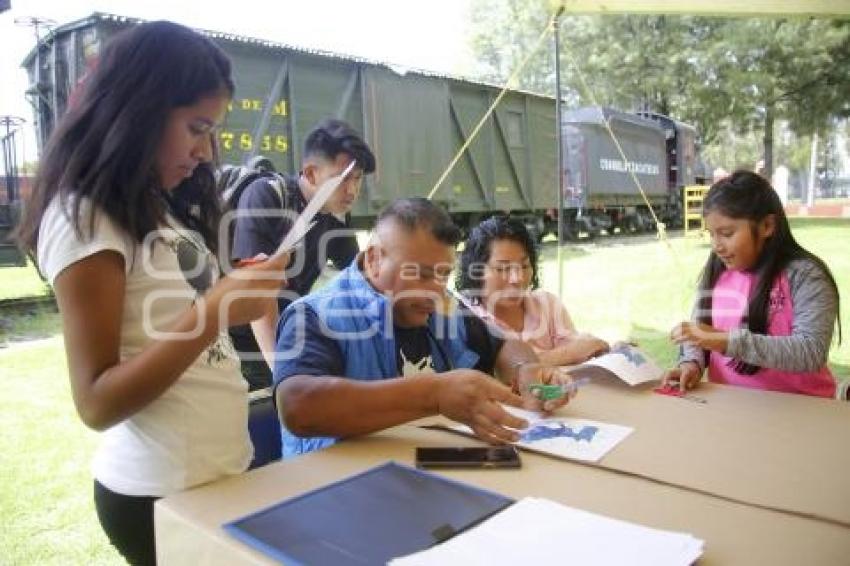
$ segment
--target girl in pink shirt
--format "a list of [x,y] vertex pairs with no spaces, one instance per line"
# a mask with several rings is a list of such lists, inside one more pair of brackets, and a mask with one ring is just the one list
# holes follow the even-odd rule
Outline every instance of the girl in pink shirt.
[[507,337],[520,339],[528,343],[537,353],[542,362],[553,365],[570,365],[580,363],[609,349],[606,342],[590,335],[577,332],[567,311],[557,296],[538,288],[538,253],[532,238],[521,221],[499,215],[484,221],[472,231],[462,254],[458,287],[463,293],[473,312],[501,329]]
[[739,171],[714,184],[706,196],[703,207],[706,226],[711,236],[712,250],[704,269],[692,322],[682,322],[673,329],[670,337],[681,346],[678,368],[669,370],[664,377],[664,383],[677,383],[682,390],[691,389],[698,384],[707,366],[709,381],[759,389],[832,397],[837,387],[827,364],[828,352],[839,311],[839,295],[835,280],[824,262],[798,244],[792,234],[780,200],[767,180],[753,172]]

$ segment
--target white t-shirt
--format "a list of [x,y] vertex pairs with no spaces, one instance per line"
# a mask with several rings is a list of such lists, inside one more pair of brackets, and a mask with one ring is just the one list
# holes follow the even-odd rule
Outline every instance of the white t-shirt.
[[[253,454],[247,426],[248,404],[248,384],[240,375],[238,358],[226,331],[199,356],[180,378],[157,399],[132,416],[105,431],[93,462],[93,476],[112,491],[133,496],[161,496],[245,470]],[[140,246],[105,214],[96,214],[93,233],[89,229],[90,200],[83,200],[81,219],[82,239],[78,234],[56,198],[47,209],[40,226],[37,253],[39,266],[51,284],[62,271],[72,264],[98,252],[111,250],[123,255],[126,275],[125,296],[121,326],[120,357],[122,361],[140,353],[158,332],[164,332],[218,277],[218,264],[199,236],[169,216],[169,225],[148,236]]]

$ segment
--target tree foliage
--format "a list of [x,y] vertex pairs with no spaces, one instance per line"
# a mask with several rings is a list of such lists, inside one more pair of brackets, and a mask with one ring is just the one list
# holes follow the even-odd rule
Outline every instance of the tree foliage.
[[[705,144],[727,143],[729,130],[743,137],[760,131],[762,138],[761,151],[769,168],[772,161],[774,127],[777,121],[786,121],[794,133],[802,137],[824,129],[833,118],[850,115],[850,22],[825,19],[731,19],[683,16],[641,16],[631,15],[571,16],[562,17],[561,34],[563,96],[571,106],[598,104],[626,110],[653,110],[697,126]],[[473,0],[471,12],[472,47],[479,63],[479,75],[488,81],[503,82],[530,50],[550,16],[547,0],[507,0],[497,3]],[[519,87],[554,96],[554,59],[551,39],[542,46],[520,75]]]

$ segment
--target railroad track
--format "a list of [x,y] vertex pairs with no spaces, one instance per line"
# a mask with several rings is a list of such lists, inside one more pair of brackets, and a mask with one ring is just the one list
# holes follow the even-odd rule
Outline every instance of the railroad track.
[[57,308],[54,297],[52,294],[43,296],[6,299],[0,299],[0,316],[6,316],[14,314],[27,314],[48,311],[56,312]]
[[[597,236],[593,238],[584,237],[575,241],[569,241],[563,244],[566,247],[576,246],[597,247],[606,247],[635,245],[658,241],[657,232],[652,232],[636,234],[624,234],[618,233],[609,235],[607,234]],[[671,239],[676,239],[684,237],[684,231],[680,229],[667,230],[667,237]],[[544,249],[557,249],[557,242],[554,240],[546,240],[542,245]]]

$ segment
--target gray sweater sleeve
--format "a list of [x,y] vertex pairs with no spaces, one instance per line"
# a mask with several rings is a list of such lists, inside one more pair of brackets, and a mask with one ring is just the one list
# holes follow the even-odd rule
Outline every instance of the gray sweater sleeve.
[[793,312],[792,334],[788,336],[771,336],[755,334],[744,328],[731,330],[726,355],[753,365],[793,372],[811,372],[819,370],[826,364],[830,345],[837,315],[838,297],[826,274],[819,266],[807,259],[801,259],[790,262],[785,272],[789,282]]
[[[689,361],[697,363],[700,369],[700,372],[704,371],[706,365],[708,352],[697,346],[689,343],[685,343],[680,345],[677,365]],[[699,298],[697,298],[693,304],[690,320],[694,321],[698,320]]]

